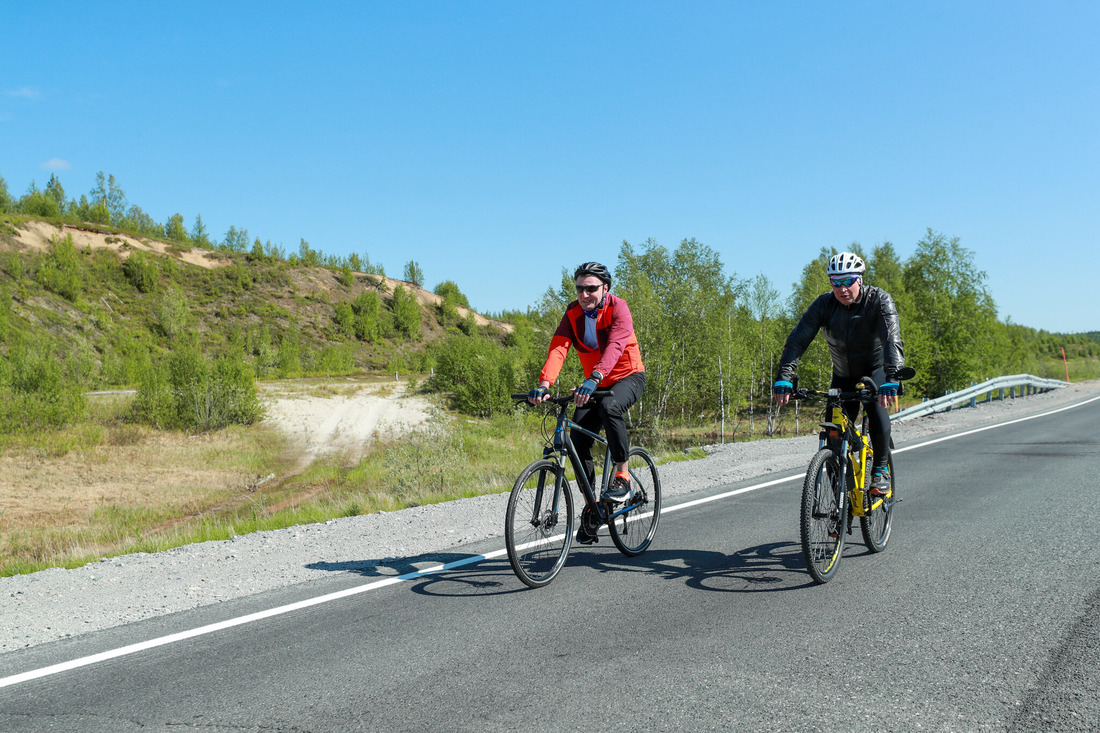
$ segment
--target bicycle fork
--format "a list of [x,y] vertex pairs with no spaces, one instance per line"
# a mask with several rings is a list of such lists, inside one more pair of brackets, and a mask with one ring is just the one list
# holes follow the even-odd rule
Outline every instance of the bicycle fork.
[[[553,489],[554,493],[552,506],[544,512],[542,511],[544,493],[547,488],[545,484],[546,472],[540,470],[532,515],[530,522],[532,526],[548,532],[556,525],[559,513],[559,505],[561,497],[561,488],[563,484],[564,469],[560,462],[562,457],[558,456],[557,463],[558,469],[555,473],[554,485]],[[544,449],[544,458],[548,458],[550,454]]]

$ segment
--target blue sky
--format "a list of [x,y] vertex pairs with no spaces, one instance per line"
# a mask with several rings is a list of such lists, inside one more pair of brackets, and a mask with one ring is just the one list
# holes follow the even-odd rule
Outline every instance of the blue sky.
[[748,279],[763,273],[784,295],[821,247],[874,246],[888,240],[907,258],[929,227],[971,250],[1004,319],[1054,332],[1100,331],[1100,306],[1095,295],[1100,254],[1100,4],[1092,2],[341,2],[35,3],[0,0],[6,34],[0,52],[0,171],[14,196],[56,173],[70,197],[90,192],[98,170],[114,175],[130,200],[160,222],[179,211],[190,228],[197,214],[219,240],[231,225],[295,252],[302,237],[323,253],[365,255],[398,278],[409,259],[421,264],[427,287],[451,278],[481,312],[525,308],[579,260],[598,259],[614,267],[621,243],[652,239],[670,248],[691,237],[718,252],[729,274]]

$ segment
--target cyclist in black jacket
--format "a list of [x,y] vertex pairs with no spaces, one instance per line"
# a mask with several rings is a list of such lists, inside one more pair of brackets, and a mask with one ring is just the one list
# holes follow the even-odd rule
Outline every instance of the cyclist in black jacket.
[[[874,461],[870,494],[885,495],[889,488],[888,464],[890,439],[890,421],[887,407],[896,403],[898,388],[896,373],[904,364],[904,352],[897,311],[891,296],[881,288],[861,284],[866,264],[854,253],[845,252],[832,256],[826,269],[832,285],[832,292],[821,295],[810,306],[786,340],[773,390],[776,401],[781,405],[788,403],[799,361],[819,330],[824,331],[831,355],[833,372],[831,387],[850,392],[861,377],[870,377],[878,386],[878,401],[867,408]],[[850,419],[855,420],[860,403],[851,403],[844,407]]]

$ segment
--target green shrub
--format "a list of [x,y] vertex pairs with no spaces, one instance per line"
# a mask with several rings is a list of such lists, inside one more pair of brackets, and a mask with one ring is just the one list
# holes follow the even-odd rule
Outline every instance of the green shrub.
[[405,337],[415,340],[421,338],[421,315],[420,306],[414,294],[407,290],[399,284],[394,289],[391,305],[393,312],[395,327]]
[[221,355],[211,363],[192,345],[186,344],[178,348],[165,362],[151,367],[142,381],[131,412],[131,419],[161,428],[215,430],[235,424],[248,425],[262,418],[262,410],[251,370],[239,353]]
[[37,273],[38,279],[42,286],[72,302],[76,302],[83,288],[83,274],[76,249],[71,236],[67,235],[64,239],[52,241]]
[[160,298],[154,308],[154,324],[168,339],[174,339],[179,336],[189,327],[193,320],[187,298],[180,290],[170,287]]
[[159,279],[159,270],[157,264],[143,252],[133,251],[123,263],[123,271],[132,284],[142,293],[152,292],[156,289]]
[[19,345],[11,348],[6,359],[0,361],[0,433],[12,434],[27,430],[63,427],[83,417],[87,407],[83,384],[64,372],[64,366],[70,361],[43,350]]
[[435,372],[426,386],[431,389],[448,393],[448,402],[452,408],[471,415],[486,416],[508,412],[511,408],[510,395],[516,388],[516,376],[512,356],[505,348],[496,342],[483,337],[450,336],[433,350],[436,364]]

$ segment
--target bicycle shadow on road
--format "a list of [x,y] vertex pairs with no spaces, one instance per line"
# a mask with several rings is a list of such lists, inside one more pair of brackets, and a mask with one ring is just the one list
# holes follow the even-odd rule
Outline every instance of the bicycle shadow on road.
[[[510,593],[525,589],[515,576],[507,560],[484,560],[453,569],[436,571],[418,578],[410,578],[414,592],[445,596],[472,596]],[[309,569],[353,573],[366,578],[382,579],[418,573],[437,566],[482,557],[471,553],[445,553],[435,552],[412,557],[336,562],[318,562],[305,565]],[[428,587],[449,587],[446,591],[435,590],[427,591]]]
[[747,548],[728,554],[716,551],[660,549],[651,550],[636,558],[606,557],[600,563],[602,572],[621,572],[633,570],[658,574],[667,580],[683,580],[688,587],[715,592],[738,593],[756,593],[786,591],[804,588],[813,584],[808,577],[799,544],[790,542],[771,542]]

